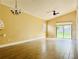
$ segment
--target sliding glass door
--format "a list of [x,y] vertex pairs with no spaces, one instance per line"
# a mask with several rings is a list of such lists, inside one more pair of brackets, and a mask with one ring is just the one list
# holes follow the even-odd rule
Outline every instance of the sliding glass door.
[[56,34],[57,38],[62,39],[71,39],[71,24],[67,24],[63,25],[57,25],[56,28]]

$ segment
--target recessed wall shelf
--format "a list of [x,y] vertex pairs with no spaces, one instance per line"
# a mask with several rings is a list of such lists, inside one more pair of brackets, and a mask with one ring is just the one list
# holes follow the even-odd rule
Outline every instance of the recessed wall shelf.
[[4,29],[4,23],[1,19],[0,22],[0,30]]
[[6,34],[4,33],[2,33],[2,31],[4,28],[4,23],[1,19],[0,21],[0,37],[6,37]]

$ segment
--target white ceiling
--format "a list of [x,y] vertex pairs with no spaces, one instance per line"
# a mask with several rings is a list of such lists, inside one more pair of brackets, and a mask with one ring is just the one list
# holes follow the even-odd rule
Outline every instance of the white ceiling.
[[[72,10],[76,10],[77,6],[77,0],[18,0],[18,6],[21,10],[34,16],[39,17],[45,20],[48,20],[55,17],[68,13],[74,11]],[[1,0],[1,3],[13,8],[14,8],[14,1],[16,0]],[[53,17],[52,13],[53,12],[47,13],[52,10],[55,10],[61,14],[54,16]]]

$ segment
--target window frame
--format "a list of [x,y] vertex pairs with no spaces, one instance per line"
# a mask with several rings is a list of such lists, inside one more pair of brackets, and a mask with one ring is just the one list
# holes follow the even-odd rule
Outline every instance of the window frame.
[[[63,23],[56,23],[56,38],[59,39],[72,39],[72,22],[67,22]],[[65,25],[70,25],[71,27],[71,38],[65,38],[64,35],[64,26],[67,26]],[[63,38],[57,38],[57,26],[63,26]]]

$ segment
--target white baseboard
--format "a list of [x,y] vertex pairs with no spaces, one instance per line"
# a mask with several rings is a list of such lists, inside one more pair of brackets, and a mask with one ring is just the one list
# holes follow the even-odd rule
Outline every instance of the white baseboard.
[[0,45],[0,49],[1,48],[12,46],[24,43],[31,42],[36,40],[40,40],[44,38],[45,38],[44,34],[41,34],[36,37],[26,40],[15,42],[10,43],[6,44]]

